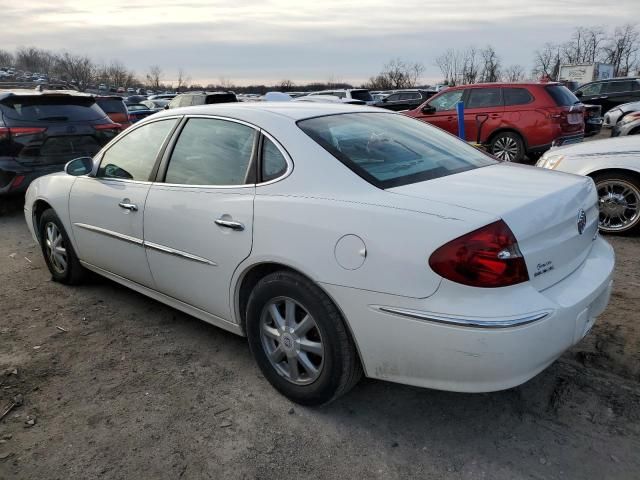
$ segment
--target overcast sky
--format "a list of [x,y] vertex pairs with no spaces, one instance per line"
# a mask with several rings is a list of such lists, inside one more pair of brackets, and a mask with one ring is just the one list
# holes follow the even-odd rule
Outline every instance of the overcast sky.
[[149,65],[158,64],[163,68],[165,82],[175,79],[178,68],[182,67],[194,81],[215,82],[222,77],[239,84],[271,82],[288,79],[298,82],[336,80],[358,83],[377,73],[388,60],[395,57],[423,63],[426,69],[423,81],[430,83],[441,78],[433,59],[449,47],[460,48],[473,44],[479,47],[492,43],[506,65],[521,64],[529,70],[534,51],[545,43],[566,40],[576,26],[602,25],[608,28],[640,19],[640,0],[618,0],[614,3],[598,0],[408,0],[400,1],[378,0],[261,0],[186,0],[35,0],[5,1],[2,7],[2,28],[0,32],[0,48],[11,50],[20,46],[31,46],[87,54],[100,63],[118,59],[143,77]]

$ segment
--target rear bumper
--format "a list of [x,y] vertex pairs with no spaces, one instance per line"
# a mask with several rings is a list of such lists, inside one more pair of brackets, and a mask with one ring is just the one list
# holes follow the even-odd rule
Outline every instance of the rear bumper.
[[[492,289],[475,289],[483,292],[470,292],[470,288],[444,281],[438,291],[429,298],[417,300],[329,285],[322,285],[342,310],[358,347],[366,374],[370,377],[423,387],[462,392],[486,392],[510,388],[525,382],[543,370],[565,351],[584,337],[608,303],[612,285],[614,255],[611,247],[604,239],[598,238],[585,262],[567,278],[541,292],[529,285]],[[462,321],[474,321],[474,325],[465,325]]]
[[0,196],[16,194],[21,194],[25,192],[32,181],[39,177],[52,173],[63,171],[65,164],[61,164],[30,166],[24,166],[14,161],[8,161],[6,162],[0,161]]

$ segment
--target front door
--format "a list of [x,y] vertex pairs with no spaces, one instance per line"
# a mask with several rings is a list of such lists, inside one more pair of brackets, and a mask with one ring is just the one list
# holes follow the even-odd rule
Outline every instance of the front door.
[[78,177],[70,191],[69,206],[70,218],[79,258],[85,262],[148,287],[154,287],[143,246],[143,218],[146,200],[151,185],[149,181],[158,152],[176,123],[177,119],[167,119],[145,125],[130,132],[115,143],[103,153],[96,177]]
[[144,237],[148,260],[157,289],[163,293],[225,320],[231,320],[230,283],[235,269],[250,253],[252,246],[253,205],[255,193],[253,174],[257,132],[254,128],[235,121],[209,118],[190,118],[182,130],[168,161],[163,182],[155,183],[150,189],[146,204],[144,224]]
[[425,106],[433,107],[432,112],[425,112],[419,110],[416,118],[440,128],[453,134],[458,134],[457,124],[456,105],[462,98],[464,90],[459,90],[445,91],[426,102]]

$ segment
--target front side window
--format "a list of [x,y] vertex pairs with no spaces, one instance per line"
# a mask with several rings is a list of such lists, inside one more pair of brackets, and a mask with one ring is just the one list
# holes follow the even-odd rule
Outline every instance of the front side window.
[[593,83],[580,88],[579,92],[581,92],[584,96],[588,96],[599,95],[601,91],[602,87],[602,83]]
[[501,88],[474,88],[469,90],[469,97],[465,106],[467,108],[486,108],[502,106]]
[[287,171],[287,164],[283,155],[273,142],[264,136],[263,140],[262,151],[262,181],[265,182],[272,180],[281,176]]
[[386,113],[351,113],[312,118],[298,122],[298,126],[310,137],[332,155],[365,180],[378,187],[384,189],[437,178],[497,163],[493,159],[462,141],[444,132],[425,123],[408,117]]
[[444,111],[453,110],[458,102],[462,99],[463,90],[455,90],[457,91],[446,92],[441,95],[432,99],[427,105],[434,107],[437,112]]
[[192,185],[242,185],[246,183],[247,174],[253,153],[256,132],[253,128],[234,122],[216,119],[192,118],[187,123],[183,129],[171,155],[165,179],[166,183]]
[[102,158],[97,176],[104,178],[114,178],[141,181],[148,181],[156,160],[158,152],[177,121],[176,119],[167,119],[144,125],[130,132],[107,150]]

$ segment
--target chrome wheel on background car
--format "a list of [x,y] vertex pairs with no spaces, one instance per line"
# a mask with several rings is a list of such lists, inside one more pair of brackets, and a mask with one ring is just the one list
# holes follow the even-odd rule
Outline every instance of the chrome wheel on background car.
[[305,385],[313,382],[318,378],[322,371],[324,355],[324,348],[318,327],[313,317],[301,304],[288,297],[279,297],[273,299],[264,306],[260,321],[260,334],[263,347],[271,364],[279,374],[291,382],[298,385]]
[[491,142],[490,147],[490,151],[497,159],[507,162],[520,162],[524,157],[524,146],[522,141],[517,134],[509,132],[499,133]]
[[622,178],[604,178],[596,182],[598,192],[600,213],[599,220],[599,225],[601,230],[608,233],[619,233],[628,231],[637,226],[640,222],[640,217],[638,209],[638,203],[640,200],[640,187],[632,182]]
[[45,226],[45,248],[47,256],[53,269],[60,274],[65,274],[68,263],[66,247],[63,236],[56,225],[52,222],[48,222]]

